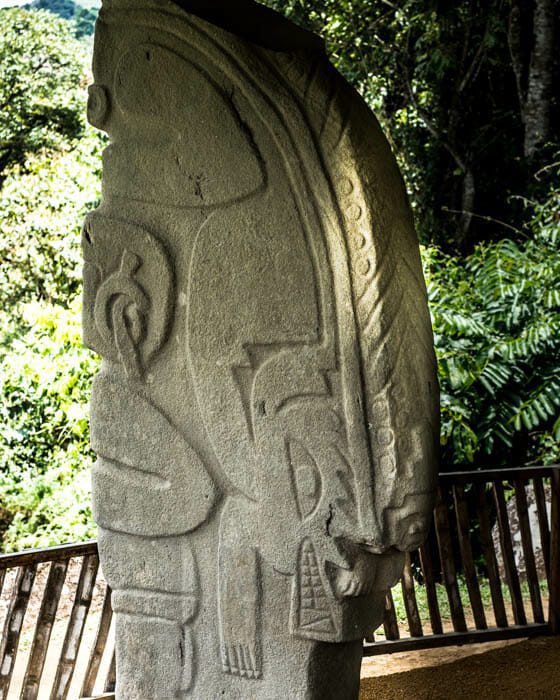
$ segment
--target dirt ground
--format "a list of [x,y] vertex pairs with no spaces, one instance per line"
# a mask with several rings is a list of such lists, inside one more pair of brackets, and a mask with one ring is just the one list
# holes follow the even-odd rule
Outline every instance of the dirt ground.
[[[360,700],[485,700],[560,700],[560,638],[538,638],[504,645],[481,652],[479,644],[476,654],[472,653],[474,647],[453,648],[398,654],[406,659],[396,659],[397,654],[364,662]],[[400,663],[404,667],[398,674],[393,671]],[[389,673],[379,673],[388,669]],[[417,667],[411,667],[416,661]],[[388,661],[383,665],[383,658]]]

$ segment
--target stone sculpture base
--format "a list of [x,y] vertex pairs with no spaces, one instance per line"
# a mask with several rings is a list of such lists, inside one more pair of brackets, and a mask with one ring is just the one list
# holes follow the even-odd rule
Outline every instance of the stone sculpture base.
[[[197,606],[198,614],[188,628],[172,621],[125,613],[119,595],[114,595],[114,606],[121,611],[117,618],[117,655],[118,677],[116,697],[124,699],[161,700],[225,698],[232,700],[260,699],[265,700],[355,700],[359,694],[360,667],[362,659],[362,639],[344,643],[332,643],[296,638],[291,633],[285,602],[292,596],[292,577],[284,576],[265,563],[261,567],[261,597],[259,602],[260,614],[257,621],[262,648],[258,650],[262,663],[258,678],[251,678],[248,671],[240,675],[225,673],[218,629],[219,608],[215,560],[211,547],[218,537],[217,528],[211,527],[190,537],[188,545],[193,551],[198,564],[198,583],[201,592]],[[127,553],[131,558],[130,565],[139,567],[128,537],[122,539],[116,549],[114,533],[106,535],[100,532],[100,553],[110,571],[109,576],[115,586],[121,577],[130,586],[130,573],[119,574],[112,570],[112,564],[126,568]],[[159,575],[164,582],[172,575],[177,578],[177,560],[174,555],[180,538],[176,539],[170,551],[161,540],[153,542],[154,554],[159,560]],[[183,694],[169,694],[168,688],[185,687]],[[194,679],[201,693],[191,691]],[[243,650],[239,650],[237,658],[244,662]],[[138,672],[146,668],[152,669],[150,674]],[[118,549],[118,560],[113,556]]]

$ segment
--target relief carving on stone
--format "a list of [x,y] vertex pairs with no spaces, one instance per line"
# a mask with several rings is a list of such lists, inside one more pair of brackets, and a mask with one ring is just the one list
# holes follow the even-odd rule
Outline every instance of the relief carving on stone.
[[[93,468],[94,512],[100,528],[100,553],[117,617],[118,697],[126,700],[187,697],[323,698],[326,686],[348,699],[357,693],[362,639],[381,622],[386,590],[399,579],[404,555],[424,539],[431,515],[438,435],[437,384],[430,323],[416,237],[398,168],[374,117],[328,62],[316,37],[296,29],[249,0],[234,0],[241,23],[217,0],[202,4],[192,0],[105,0],[98,21],[88,119],[111,137],[104,155],[103,204],[84,223],[84,339],[105,360],[92,395],[92,444],[99,458]],[[332,677],[339,660],[345,671]]]
[[168,329],[174,306],[173,274],[167,254],[155,236],[133,224],[91,213],[85,223],[82,238],[84,261],[84,341],[107,360],[114,361],[122,366],[127,376],[141,378],[151,360],[167,339]]
[[[101,354],[108,366],[94,381],[91,404],[91,442],[98,458],[92,469],[95,519],[100,528],[99,546],[107,579],[113,589],[112,604],[117,617],[117,638],[136,636],[153,640],[138,649],[131,673],[136,673],[139,656],[159,654],[176,669],[176,684],[187,693],[194,676],[194,642],[190,626],[196,615],[199,597],[195,557],[184,535],[205,521],[212,509],[217,496],[215,487],[200,458],[164,413],[147,395],[146,373],[167,340],[174,307],[175,284],[171,264],[164,248],[157,238],[142,227],[93,213],[89,215],[84,225],[82,240],[84,260],[84,339],[87,344]],[[138,567],[140,560],[146,560],[145,551],[138,556],[143,544],[156,541],[159,548],[172,535],[181,544],[169,581],[155,586],[135,583],[133,576],[123,577],[122,566]],[[126,658],[120,662],[126,676]],[[126,679],[120,692],[127,694]]]

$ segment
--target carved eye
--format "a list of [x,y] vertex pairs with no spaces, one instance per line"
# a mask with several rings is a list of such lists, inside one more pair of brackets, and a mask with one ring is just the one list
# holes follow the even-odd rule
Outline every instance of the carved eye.
[[302,444],[295,440],[292,440],[289,445],[290,459],[294,478],[297,503],[302,519],[308,518],[316,509],[321,497],[322,485],[321,475],[312,457]]
[[98,128],[102,128],[108,116],[109,110],[109,100],[105,89],[99,85],[94,84],[89,86],[88,92],[87,116],[89,123]]
[[84,336],[86,344],[107,359],[122,365],[127,375],[141,378],[155,354],[167,340],[169,323],[173,308],[173,271],[166,253],[157,238],[143,229],[119,220],[103,217],[96,213],[90,213],[83,227],[82,244],[85,263],[84,270]]

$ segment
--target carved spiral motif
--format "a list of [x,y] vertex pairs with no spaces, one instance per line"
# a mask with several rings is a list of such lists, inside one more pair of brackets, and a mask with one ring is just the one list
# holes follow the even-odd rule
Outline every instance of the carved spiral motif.
[[151,233],[140,227],[93,213],[86,220],[82,241],[85,262],[84,275],[84,337],[86,344],[107,359],[120,363],[130,378],[141,378],[154,356],[166,341],[173,307],[173,276],[168,257],[162,245]]
[[108,277],[101,285],[96,296],[94,315],[98,330],[107,342],[114,342],[127,375],[141,376],[142,368],[139,353],[139,347],[146,334],[146,317],[149,307],[149,300],[143,289],[133,277],[142,264],[140,258],[126,249],[122,254],[120,269]]

